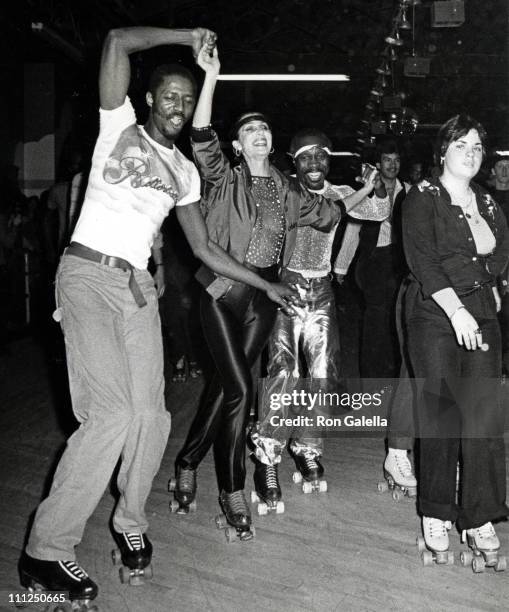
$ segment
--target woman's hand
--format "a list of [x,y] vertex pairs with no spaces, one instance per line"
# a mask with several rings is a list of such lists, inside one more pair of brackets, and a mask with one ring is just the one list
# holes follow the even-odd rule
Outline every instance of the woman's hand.
[[308,288],[309,283],[299,272],[293,271],[286,268],[283,268],[281,272],[281,280],[285,283],[292,285],[298,285],[304,289]]
[[218,54],[217,47],[214,46],[211,50],[206,42],[200,50],[196,61],[199,66],[203,69],[206,75],[215,76],[219,75],[220,69],[220,63],[218,58]]
[[158,265],[155,270],[153,277],[155,286],[156,287],[157,297],[160,298],[164,295],[165,287],[165,280],[164,269],[162,265]]
[[450,321],[456,335],[458,343],[465,346],[466,350],[475,350],[478,348],[482,348],[482,334],[474,317],[470,314],[466,308],[462,307],[455,311],[451,317]]
[[199,53],[203,47],[208,48],[209,54],[216,43],[217,39],[217,34],[211,30],[204,28],[199,27],[192,30],[192,47],[193,55],[197,60]]

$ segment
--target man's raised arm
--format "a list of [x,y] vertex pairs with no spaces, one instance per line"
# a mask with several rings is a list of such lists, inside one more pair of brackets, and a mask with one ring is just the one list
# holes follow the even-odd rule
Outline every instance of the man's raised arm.
[[192,47],[195,59],[207,40],[216,35],[206,28],[182,29],[172,29],[148,27],[130,27],[111,30],[106,37],[102,52],[99,79],[100,104],[102,109],[111,110],[117,108],[123,104],[127,93],[130,81],[130,67],[129,54],[160,46],[178,44]]

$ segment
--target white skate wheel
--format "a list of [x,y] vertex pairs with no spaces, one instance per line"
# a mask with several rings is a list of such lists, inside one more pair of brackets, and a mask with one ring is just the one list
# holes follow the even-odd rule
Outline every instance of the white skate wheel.
[[422,536],[417,536],[416,543],[418,550],[421,553],[426,550],[426,547],[424,539]]
[[151,579],[153,576],[153,569],[151,564],[150,564],[143,569],[143,574],[146,579]]
[[467,567],[471,565],[473,560],[473,553],[470,551],[462,551],[460,554],[460,563],[463,567]]
[[215,522],[216,526],[218,529],[222,529],[226,527],[227,523],[226,519],[224,515],[217,515],[215,518]]
[[119,571],[120,579],[123,584],[130,582],[131,576],[131,570],[125,566],[122,566]]
[[398,489],[393,489],[392,494],[392,499],[397,502],[398,502],[401,500],[402,496],[402,494],[400,490]]
[[251,502],[253,503],[257,503],[261,500],[260,499],[255,490],[251,491]]
[[282,501],[278,501],[276,505],[276,514],[280,514],[284,513],[285,507],[284,502]]
[[497,562],[494,567],[495,571],[499,572],[500,571],[505,571],[507,568],[507,561],[505,556],[500,556],[497,561]]
[[197,508],[197,504],[196,500],[194,500],[189,504],[189,508],[190,512],[196,512]]
[[485,568],[486,564],[484,558],[480,556],[475,556],[472,563],[472,568],[475,574],[476,573],[481,573],[485,571]]
[[268,507],[266,503],[264,502],[259,502],[257,508],[257,512],[259,516],[263,516],[268,514]]
[[327,481],[323,480],[319,482],[318,490],[322,493],[323,492],[327,492],[328,488],[328,486]]
[[168,482],[168,491],[171,492],[175,491],[176,487],[176,481],[174,478],[170,478]]
[[448,551],[447,556],[447,560],[446,565],[454,565],[454,552],[452,551]]
[[421,557],[423,565],[424,566],[429,566],[433,565],[433,554],[428,550],[424,550],[422,553]]
[[234,543],[237,539],[237,531],[234,527],[230,526],[229,526],[225,528],[225,534],[226,540],[229,544]]
[[116,565],[120,563],[121,563],[121,554],[120,550],[116,549],[113,549],[112,552],[112,556],[113,564]]
[[180,507],[180,504],[175,500],[171,500],[169,503],[169,508],[171,513],[176,513]]
[[387,491],[388,489],[388,485],[386,481],[382,481],[384,482],[378,482],[377,487],[378,492],[382,493]]
[[295,484],[299,484],[301,483],[303,479],[302,474],[298,471],[292,473],[292,479]]
[[305,481],[302,485],[302,490],[304,494],[308,494],[312,492],[313,490],[313,486],[311,482]]

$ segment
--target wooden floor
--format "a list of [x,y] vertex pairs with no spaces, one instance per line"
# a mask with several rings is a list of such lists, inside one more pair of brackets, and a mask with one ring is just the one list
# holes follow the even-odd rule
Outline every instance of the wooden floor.
[[[286,455],[280,472],[287,512],[280,516],[254,517],[257,534],[254,542],[228,545],[222,533],[215,528],[213,518],[218,511],[217,489],[210,455],[199,470],[198,511],[186,518],[168,513],[167,478],[172,475],[174,458],[197,403],[203,384],[200,380],[168,385],[167,404],[173,415],[173,433],[148,503],[150,535],[155,547],[153,580],[141,588],[122,585],[111,561],[112,540],[107,525],[115,500],[108,490],[91,518],[77,552],[81,563],[100,584],[98,602],[101,612],[230,611],[434,610],[506,610],[509,602],[509,572],[477,575],[457,564],[451,567],[423,567],[414,543],[420,526],[413,501],[406,499],[396,504],[388,494],[377,494],[376,483],[380,479],[384,450],[381,440],[357,439],[330,439],[324,459],[330,491],[324,494],[305,495],[291,482],[292,463]],[[0,481],[0,543],[3,551],[0,560],[0,610],[9,610],[5,593],[19,589],[16,564],[23,545],[27,523],[43,492],[72,422],[64,415],[66,400],[54,371],[48,369],[43,351],[29,338],[11,344],[11,355],[0,356]],[[509,522],[497,526],[503,549],[509,554]],[[451,545],[458,557],[461,548],[458,535],[454,532]],[[252,481],[250,464],[248,486]]]

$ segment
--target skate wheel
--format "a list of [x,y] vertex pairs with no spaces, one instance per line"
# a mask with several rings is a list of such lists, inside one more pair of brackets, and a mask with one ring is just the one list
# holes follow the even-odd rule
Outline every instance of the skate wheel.
[[392,491],[392,499],[397,502],[398,502],[401,500],[402,496],[402,494],[400,490],[395,488]]
[[323,480],[322,479],[319,483],[318,487],[318,491],[322,493],[325,492],[327,492],[328,488],[328,486],[327,481]]
[[276,514],[280,514],[284,513],[285,507],[284,502],[282,501],[278,501],[276,504]]
[[169,508],[171,513],[175,513],[179,510],[180,506],[180,504],[175,500],[171,500],[169,503]]
[[411,487],[407,489],[407,496],[410,498],[416,497],[417,495],[417,488],[415,487]]
[[259,502],[257,506],[257,512],[259,516],[264,516],[268,514],[268,505],[264,502]]
[[189,511],[193,513],[196,512],[197,508],[197,504],[196,500],[193,500],[189,505]]
[[307,481],[304,481],[302,485],[302,490],[304,494],[308,494],[312,492],[313,491],[313,487],[311,483]]
[[426,547],[424,539],[422,536],[418,536],[416,540],[416,544],[419,552],[421,553],[425,551],[426,549]]
[[226,527],[227,526],[227,522],[225,516],[223,515],[217,515],[215,518],[215,522],[216,526],[218,529],[222,529]]
[[114,565],[121,563],[121,553],[119,549],[113,549],[111,555],[112,553],[112,560]]
[[299,484],[301,483],[303,478],[301,473],[298,471],[292,473],[292,479],[295,484]]
[[227,543],[230,543],[228,544],[234,543],[237,539],[237,531],[234,527],[228,526],[224,530]]
[[132,573],[129,579],[129,582],[130,586],[142,586],[144,583],[144,576],[139,574],[140,573]]
[[251,491],[251,501],[252,503],[256,503],[260,502],[260,499],[256,491]]
[[448,551],[446,565],[454,565],[454,552],[452,551]]
[[476,573],[481,573],[485,571],[486,564],[484,558],[480,556],[475,556],[472,563],[472,568],[475,574]]
[[497,561],[494,567],[494,568],[496,572],[505,571],[507,568],[507,561],[505,556],[500,556]]
[[168,491],[171,492],[175,491],[176,487],[176,479],[174,478],[170,478],[168,482]]
[[385,482],[378,482],[377,487],[378,492],[382,493],[388,491],[388,486],[387,482],[383,481]]
[[153,569],[151,564],[149,564],[149,565],[145,567],[143,571],[144,573],[144,577],[149,580],[153,578]]
[[473,553],[470,551],[462,551],[460,554],[460,563],[463,567],[467,567],[471,565],[473,560]]
[[120,579],[123,584],[130,582],[131,574],[131,570],[125,566],[122,566],[119,571]]
[[428,550],[424,550],[422,553],[421,557],[423,565],[424,566],[429,566],[433,565],[433,554]]

